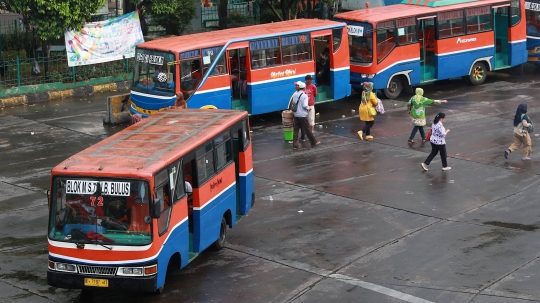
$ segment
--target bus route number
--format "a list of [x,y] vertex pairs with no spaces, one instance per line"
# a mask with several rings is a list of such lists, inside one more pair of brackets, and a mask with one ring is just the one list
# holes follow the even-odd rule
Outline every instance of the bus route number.
[[363,32],[364,28],[361,26],[356,26],[348,25],[348,33],[349,35],[358,36],[363,36]]

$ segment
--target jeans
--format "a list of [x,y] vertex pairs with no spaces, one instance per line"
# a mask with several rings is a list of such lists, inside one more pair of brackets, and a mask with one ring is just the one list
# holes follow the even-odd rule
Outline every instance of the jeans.
[[446,145],[438,145],[431,143],[432,149],[432,151],[424,162],[427,165],[431,164],[430,163],[437,154],[439,151],[442,163],[443,168],[448,166],[447,165],[447,160]]
[[411,141],[413,140],[418,130],[419,132],[420,130],[420,134],[423,140],[425,140],[425,135],[424,131],[423,126],[414,126],[413,128],[410,136],[409,139]]

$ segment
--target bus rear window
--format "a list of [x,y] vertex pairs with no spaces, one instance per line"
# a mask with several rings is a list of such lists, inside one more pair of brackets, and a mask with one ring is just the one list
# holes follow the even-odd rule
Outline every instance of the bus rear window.
[[137,92],[168,96],[174,95],[175,81],[175,65],[171,64],[167,64],[174,62],[175,58],[172,53],[141,49],[137,49],[135,57],[134,75],[133,79],[132,90]]

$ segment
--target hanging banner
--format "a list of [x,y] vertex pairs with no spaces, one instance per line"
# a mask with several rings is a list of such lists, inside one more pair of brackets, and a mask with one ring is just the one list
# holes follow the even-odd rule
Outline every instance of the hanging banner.
[[84,27],[79,31],[65,31],[65,37],[66,49],[68,61],[68,66],[92,65],[90,64],[100,63],[134,57],[136,45],[144,42],[143,36],[139,20],[139,16],[137,11],[105,21],[86,23]]

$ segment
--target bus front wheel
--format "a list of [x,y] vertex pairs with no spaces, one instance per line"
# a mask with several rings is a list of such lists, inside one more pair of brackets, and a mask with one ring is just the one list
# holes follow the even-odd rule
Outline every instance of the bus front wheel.
[[218,251],[224,248],[226,240],[227,227],[227,223],[225,217],[222,217],[220,228],[220,234],[218,240],[216,240],[213,244],[213,248]]
[[397,77],[393,77],[388,86],[388,88],[384,89],[383,94],[389,99],[394,99],[398,97],[400,95],[403,88],[402,83],[400,78],[396,76]]
[[470,73],[469,78],[469,82],[474,85],[479,85],[483,84],[486,79],[487,75],[487,71],[486,66],[483,62],[475,62],[473,66]]

